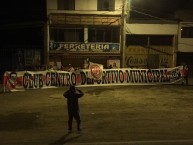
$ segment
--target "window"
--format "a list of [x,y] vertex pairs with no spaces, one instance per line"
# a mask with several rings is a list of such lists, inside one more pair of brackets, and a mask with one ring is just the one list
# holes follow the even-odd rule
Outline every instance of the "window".
[[149,42],[150,40],[150,45],[168,45],[172,46],[173,44],[173,36],[171,35],[150,35],[152,36],[148,36],[150,37]]
[[105,27],[103,28],[89,28],[88,33],[88,42],[104,42],[119,43],[119,35],[120,37],[119,27]]
[[98,0],[97,3],[97,7],[98,11],[114,11],[115,9],[115,0]]
[[181,38],[193,38],[193,27],[182,27],[181,30]]
[[127,47],[129,45],[139,45],[143,46],[152,45],[167,45],[172,46],[173,44],[173,35],[127,35],[126,39],[126,43]]
[[50,40],[52,40],[56,42],[84,42],[84,29],[82,28],[70,28],[64,29],[60,28],[62,29],[56,28],[51,28],[50,31]]
[[133,35],[127,35],[126,38],[126,44],[127,46],[132,45],[136,45],[147,46],[148,42],[148,36],[144,35],[137,35],[131,34]]
[[75,10],[75,0],[58,0],[58,10]]

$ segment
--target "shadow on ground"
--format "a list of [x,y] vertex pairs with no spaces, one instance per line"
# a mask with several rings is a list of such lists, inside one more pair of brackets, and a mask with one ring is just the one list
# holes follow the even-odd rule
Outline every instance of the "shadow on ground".
[[4,115],[0,115],[0,131],[13,131],[23,129],[28,129],[33,127],[38,126],[37,119],[39,118],[39,114],[41,113],[10,113],[12,114]]
[[68,143],[80,137],[82,135],[80,134],[76,134],[76,135],[69,133],[66,134],[54,142],[48,145],[62,145],[66,143]]

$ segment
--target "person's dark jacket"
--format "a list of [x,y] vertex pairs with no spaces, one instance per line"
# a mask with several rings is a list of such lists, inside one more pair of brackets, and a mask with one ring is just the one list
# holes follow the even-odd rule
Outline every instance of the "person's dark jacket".
[[79,110],[78,98],[82,97],[84,94],[81,90],[77,89],[71,89],[67,91],[62,95],[66,98],[67,98],[67,103],[69,112],[70,111],[75,111]]

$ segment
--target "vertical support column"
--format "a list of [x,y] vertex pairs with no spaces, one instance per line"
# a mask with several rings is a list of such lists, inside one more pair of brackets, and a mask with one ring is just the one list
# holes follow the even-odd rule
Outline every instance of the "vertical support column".
[[122,0],[122,6],[123,4],[122,8],[121,23],[121,56],[122,54],[121,67],[124,68],[125,66],[125,0]]
[[179,22],[178,25],[177,35],[174,35],[173,40],[173,47],[172,45],[173,50],[172,53],[173,51],[172,62],[172,67],[175,67],[177,64],[177,54],[179,47],[178,49],[179,39],[181,36],[181,26]]
[[88,43],[88,27],[86,25],[84,28],[84,43]]
[[[129,11],[128,9],[129,12],[126,12],[126,7],[127,5],[126,0],[122,0],[123,8],[122,6],[122,11],[121,26],[121,54],[122,58],[121,63],[121,67],[124,68],[126,66],[125,61],[125,48],[126,42],[125,44],[126,40],[126,34],[125,30],[126,32],[125,26],[126,28],[126,23],[127,13],[130,13],[130,4],[130,0],[129,1],[129,5],[128,3],[129,7]],[[128,18],[129,20],[129,17]]]
[[49,43],[50,39],[49,30],[49,22],[47,21],[45,25],[45,26],[44,30],[45,28],[44,41],[45,39],[44,44],[45,42],[44,51],[44,63],[46,66],[47,68],[49,65]]
[[176,66],[177,56],[176,51],[177,53],[178,45],[178,36],[180,35],[174,35],[173,42],[172,50],[173,48],[172,53],[173,51],[172,63],[172,67],[175,67]]

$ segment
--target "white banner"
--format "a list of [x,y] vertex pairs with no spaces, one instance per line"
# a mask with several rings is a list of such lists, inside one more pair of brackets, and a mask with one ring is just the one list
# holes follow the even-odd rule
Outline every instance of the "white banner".
[[27,71],[11,72],[7,71],[4,75],[4,91],[19,91],[29,89],[49,88],[60,87],[66,87],[71,85],[82,86],[102,86],[107,85],[105,86],[116,85],[150,85],[169,84],[176,83],[182,79],[182,66],[172,68],[152,69],[131,69],[127,68],[117,69],[103,69],[100,65],[96,67],[94,62],[92,65],[95,65],[89,69],[77,70],[72,73],[65,71]]

